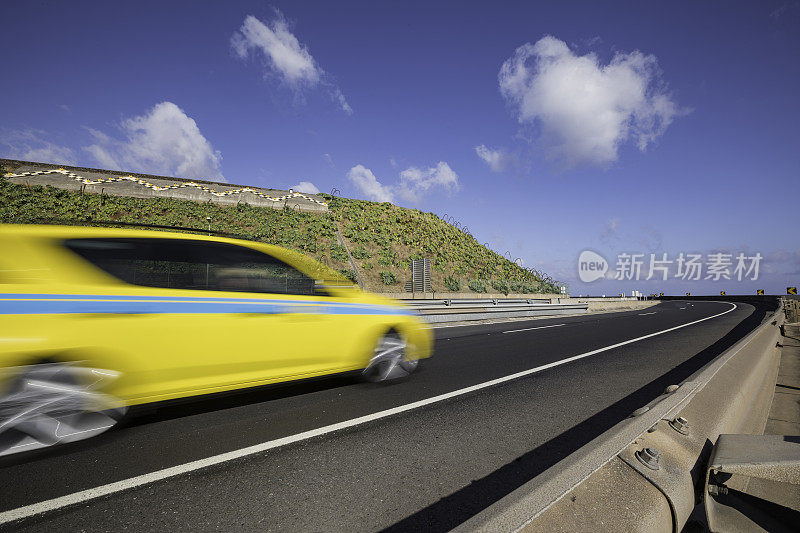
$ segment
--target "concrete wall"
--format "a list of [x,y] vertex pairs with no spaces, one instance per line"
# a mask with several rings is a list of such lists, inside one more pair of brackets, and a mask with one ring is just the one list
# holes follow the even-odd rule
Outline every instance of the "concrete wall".
[[285,206],[306,211],[326,212],[328,208],[322,196],[288,191],[160,176],[126,173],[115,171],[55,165],[13,160],[0,160],[5,167],[14,170],[5,177],[12,183],[28,185],[46,185],[62,189],[77,191],[82,190],[88,193],[141,198],[165,197],[198,202],[211,202],[224,205],[234,205],[241,202],[256,206],[280,209]]

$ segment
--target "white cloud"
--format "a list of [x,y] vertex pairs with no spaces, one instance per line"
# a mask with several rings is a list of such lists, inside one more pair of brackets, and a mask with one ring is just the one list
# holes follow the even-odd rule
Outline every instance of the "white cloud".
[[631,138],[641,151],[661,135],[681,111],[662,86],[656,57],[636,51],[626,54],[618,52],[608,64],[602,65],[594,53],[579,56],[572,52],[564,42],[551,36],[545,36],[534,44],[527,43],[516,50],[513,56],[504,62],[498,76],[501,93],[513,108],[520,123],[538,125],[542,142],[550,158],[569,166],[584,164],[607,165],[617,160],[619,147]]
[[[794,276],[800,274],[800,250],[777,250],[766,254],[764,261],[764,267],[767,272],[779,272]],[[777,269],[775,265],[784,265],[784,269]],[[751,253],[750,255],[755,255]]]
[[800,2],[795,1],[791,2],[787,1],[781,5],[770,13],[770,17],[774,20],[778,20],[787,13],[791,14],[800,12]]
[[459,186],[458,176],[446,162],[439,162],[436,166],[423,170],[416,167],[412,167],[400,172],[400,182],[397,188],[398,195],[409,201],[418,201],[422,195],[434,187],[439,187],[444,189],[448,193],[458,190]]
[[457,175],[446,162],[439,162],[436,166],[425,169],[410,167],[400,172],[399,181],[393,185],[387,185],[380,182],[371,170],[361,165],[357,165],[348,171],[348,178],[367,199],[380,202],[394,202],[395,196],[410,202],[418,202],[424,194],[435,188],[443,189],[448,193],[458,190],[460,186]]
[[37,130],[27,129],[12,132],[2,136],[2,143],[8,147],[4,154],[7,158],[36,162],[72,165],[76,164],[75,154],[70,148],[55,144],[42,138],[44,132]]
[[620,219],[615,217],[607,220],[603,228],[601,235],[601,240],[608,241],[612,239],[619,239],[618,230],[620,223]]
[[302,181],[295,185],[290,188],[296,192],[311,194],[317,194],[321,192],[312,182],[306,181]]
[[349,115],[353,114],[353,109],[346,100],[344,95],[339,88],[333,90],[333,94],[340,107],[343,111]]
[[331,97],[345,113],[352,115],[353,111],[340,89],[326,80],[326,73],[317,63],[308,50],[289,29],[287,22],[279,12],[276,19],[267,24],[252,15],[246,17],[240,29],[234,33],[231,39],[231,45],[238,58],[246,59],[251,50],[260,51],[265,61],[268,72],[274,72],[288,86],[296,91],[304,87],[314,87],[323,83],[328,89]]
[[287,23],[282,17],[272,22],[271,28],[252,15],[248,15],[239,30],[233,34],[231,41],[234,50],[240,58],[245,59],[252,48],[261,50],[273,69],[281,75],[286,83],[291,84],[307,83],[313,85],[320,81],[321,71],[305,46],[289,31]]
[[507,167],[510,158],[504,150],[500,149],[491,149],[484,145],[480,145],[475,147],[476,154],[488,165],[493,172],[501,172]]
[[351,168],[348,173],[349,180],[365,195],[368,200],[379,202],[393,202],[393,194],[390,187],[381,184],[371,170],[359,164]]
[[170,102],[161,102],[143,115],[124,120],[121,125],[126,140],[117,140],[102,132],[90,129],[96,143],[84,148],[97,160],[101,167],[149,173],[173,175],[190,178],[225,180],[220,170],[221,155],[201,133],[195,121],[189,117],[176,105]]

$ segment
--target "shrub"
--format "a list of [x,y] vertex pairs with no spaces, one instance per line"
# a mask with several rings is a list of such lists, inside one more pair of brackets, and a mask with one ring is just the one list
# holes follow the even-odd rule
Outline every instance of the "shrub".
[[534,293],[541,292],[540,288],[540,284],[537,282],[531,282],[529,283],[527,282],[523,284],[523,288],[525,293]]
[[384,266],[391,266],[396,260],[398,255],[395,251],[390,248],[383,248],[379,253],[378,264]]
[[330,247],[330,256],[332,260],[339,262],[344,263],[348,262],[348,257],[344,246],[337,244],[332,244]]
[[385,248],[391,245],[391,239],[386,236],[378,234],[373,236],[373,241],[378,247]]
[[301,239],[299,243],[299,248],[305,252],[313,254],[317,252],[317,245],[316,241],[309,238]]
[[370,241],[371,239],[370,234],[365,231],[358,231],[351,237],[349,238],[355,242],[366,243]]
[[362,264],[362,268],[365,269],[371,269],[373,268],[373,264],[370,262],[365,262]]
[[349,269],[340,269],[339,272],[351,281],[353,282],[357,282],[357,278],[355,272]]
[[396,277],[394,273],[387,271],[381,271],[379,274],[382,282],[386,285],[390,285],[396,283]]
[[351,254],[353,258],[358,259],[367,259],[371,257],[371,255],[367,249],[362,245],[352,250]]
[[461,281],[456,278],[452,276],[446,276],[444,279],[444,283],[448,290],[452,292],[459,292],[461,289]]
[[487,288],[485,280],[476,279],[474,280],[470,280],[468,284],[469,289],[474,292],[483,293],[487,292]]
[[506,280],[493,280],[491,284],[493,289],[505,295],[509,295],[509,286]]

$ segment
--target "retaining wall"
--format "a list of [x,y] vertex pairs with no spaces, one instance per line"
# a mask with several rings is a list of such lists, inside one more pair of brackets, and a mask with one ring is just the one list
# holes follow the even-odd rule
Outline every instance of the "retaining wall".
[[327,204],[321,196],[289,191],[169,177],[81,167],[63,166],[13,160],[0,160],[3,165],[14,170],[4,176],[12,183],[32,186],[39,185],[94,194],[141,198],[165,197],[198,202],[209,202],[225,205],[245,203],[255,206],[280,209],[285,206],[306,211],[324,212],[328,210]]

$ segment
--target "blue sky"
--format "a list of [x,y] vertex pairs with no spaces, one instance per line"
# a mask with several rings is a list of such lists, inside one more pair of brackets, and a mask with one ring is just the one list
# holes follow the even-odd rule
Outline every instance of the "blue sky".
[[[571,2],[434,3],[428,2],[6,2],[2,4],[0,111],[0,156],[176,175],[279,188],[301,185],[350,197],[384,200],[456,218],[482,243],[570,284],[572,294],[630,292],[752,293],[757,287],[780,293],[800,281],[797,195],[800,188],[800,2],[675,2],[671,4]],[[650,253],[675,259],[679,253],[732,254],[731,281],[683,280],[670,271],[668,281],[603,279],[588,284],[578,280],[578,255],[587,248],[601,254],[613,272],[619,252],[645,254],[645,272]],[[732,271],[737,254],[761,255],[759,279],[738,281]]]

